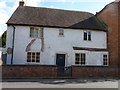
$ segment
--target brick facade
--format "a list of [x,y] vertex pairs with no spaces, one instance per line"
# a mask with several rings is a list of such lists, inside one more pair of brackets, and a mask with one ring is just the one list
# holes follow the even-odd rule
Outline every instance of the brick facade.
[[10,77],[14,77],[12,78],[17,77],[29,77],[27,78],[32,77],[57,77],[57,67],[55,66],[39,65],[3,65],[2,68],[2,77],[4,78],[8,77],[6,78]]
[[120,16],[117,15],[120,15],[120,14],[117,13],[120,13],[120,8],[118,7],[120,4],[120,2],[113,2],[109,4],[98,13],[97,16],[103,20],[108,26],[109,27],[108,36],[108,44],[109,58],[110,62],[109,60],[110,64],[110,66],[113,66],[120,65],[119,61],[120,57],[119,59],[120,53],[118,53],[120,50],[120,41],[118,37],[119,37],[118,30],[119,32],[120,25],[117,25],[120,23],[117,21],[120,21],[118,18],[120,18]]

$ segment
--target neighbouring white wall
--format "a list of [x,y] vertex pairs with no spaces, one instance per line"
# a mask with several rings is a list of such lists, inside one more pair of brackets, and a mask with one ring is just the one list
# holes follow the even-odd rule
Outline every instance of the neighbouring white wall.
[[[98,51],[96,52],[96,51],[75,50],[74,53],[85,53],[86,54],[86,65],[89,65],[89,66],[96,66],[96,65],[98,66],[98,65],[103,65],[103,56],[105,54],[105,55],[108,55],[108,52],[105,51],[100,51],[98,52]],[[75,55],[73,56],[75,58]],[[75,60],[75,59],[74,59]],[[74,62],[75,62],[75,61]],[[109,62],[108,63],[109,63]]]
[[[56,64],[56,60],[55,57],[57,53],[58,53],[62,54],[60,53],[66,54],[67,58],[66,56],[66,66],[73,65],[75,65],[75,53],[77,52],[82,53],[82,52],[86,53],[87,61],[87,65],[102,65],[102,54],[108,54],[108,52],[98,52],[94,51],[94,52],[79,50],[73,50],[73,47],[81,47],[86,48],[84,47],[91,48],[102,48],[106,49],[107,47],[107,37],[106,32],[100,31],[91,31],[92,35],[92,41],[85,41],[83,40],[83,36],[84,30],[76,30],[68,29],[64,30],[64,37],[60,37],[59,34],[59,29],[47,28],[46,27],[44,31],[45,43],[45,48],[46,52],[49,52],[47,53],[52,55],[47,55],[51,57],[46,57],[46,60],[50,59],[51,60],[55,60],[51,62],[55,62],[53,63]],[[46,62],[47,64],[47,61]]]
[[[92,52],[76,50],[73,50],[73,47],[79,47],[96,48],[107,48],[107,37],[106,32],[100,31],[91,31],[92,33],[92,41],[85,41],[83,40],[83,36],[84,30],[79,30],[67,29],[63,29],[64,31],[64,37],[59,37],[59,29],[53,28],[44,28],[44,52],[41,52],[41,39],[36,39],[36,40],[32,46],[31,49],[31,51],[35,51],[40,52],[40,63],[37,64],[50,65],[55,65],[56,63],[56,54],[62,54],[60,53],[66,54],[66,66],[73,65],[75,64],[75,53],[78,52],[85,52],[87,55],[87,65],[101,65],[102,63],[102,54],[106,53],[109,54],[106,52]],[[15,44],[14,51],[13,64],[27,64],[27,52],[25,51],[27,46],[34,38],[30,38],[29,33],[30,35],[30,28],[27,26],[16,26],[15,35]],[[7,47],[11,47],[12,45],[12,31],[13,29],[10,25],[7,30]],[[10,63],[11,58],[10,55],[7,55],[7,64],[11,64]],[[93,55],[94,57],[94,58],[92,57]]]
[[[69,45],[70,46],[82,47],[86,48],[84,47],[91,48],[106,48],[107,44],[106,46],[107,43],[106,38],[106,32],[100,31],[91,31],[92,35],[91,39],[92,37],[92,40],[90,41],[84,41],[83,39],[83,35],[85,30],[80,30],[68,29],[64,30],[64,37],[59,37],[59,29],[47,28],[45,30],[45,36],[46,34],[45,38],[48,39],[58,42],[56,44],[52,43],[54,45],[59,46],[61,44]],[[48,44],[50,42],[49,40]]]
[[[7,26],[7,31],[6,44],[6,51],[8,48],[12,48],[13,38],[13,27],[11,26]],[[7,54],[7,64],[11,64],[11,54]]]
[[[14,48],[14,52],[13,63],[16,64],[26,64],[27,62],[26,63],[27,58],[27,54],[26,49],[27,46],[31,41],[32,40],[35,38],[30,38],[29,34],[30,36],[30,28],[28,27],[23,27],[17,26],[15,31],[15,35]],[[31,50],[32,48],[32,51],[36,51],[40,52],[40,47],[41,43],[40,39],[36,39],[36,40],[32,46]]]

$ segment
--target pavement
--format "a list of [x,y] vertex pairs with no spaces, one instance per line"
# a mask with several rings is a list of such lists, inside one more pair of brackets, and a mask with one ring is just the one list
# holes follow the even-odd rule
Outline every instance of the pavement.
[[118,87],[120,83],[119,81],[120,81],[119,79],[84,79],[80,78],[82,79],[78,78],[80,79],[3,79],[1,83],[0,81],[0,86],[1,84],[2,88],[118,88]]

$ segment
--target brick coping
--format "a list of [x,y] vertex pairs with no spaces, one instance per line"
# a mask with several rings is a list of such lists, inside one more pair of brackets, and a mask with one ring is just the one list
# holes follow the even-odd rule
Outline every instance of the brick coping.
[[27,65],[29,64],[25,65],[27,64],[23,65],[24,64],[19,65],[15,64],[17,65],[13,64],[15,65],[1,65],[4,66],[46,66],[57,67],[57,65],[33,65],[31,64]]

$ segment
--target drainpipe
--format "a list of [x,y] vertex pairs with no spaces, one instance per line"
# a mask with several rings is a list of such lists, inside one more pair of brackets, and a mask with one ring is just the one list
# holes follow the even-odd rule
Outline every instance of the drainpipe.
[[11,64],[13,64],[13,59],[14,49],[14,45],[15,33],[15,26],[11,26],[13,27],[13,35],[12,48],[12,53],[11,60]]

